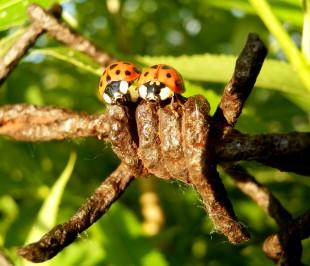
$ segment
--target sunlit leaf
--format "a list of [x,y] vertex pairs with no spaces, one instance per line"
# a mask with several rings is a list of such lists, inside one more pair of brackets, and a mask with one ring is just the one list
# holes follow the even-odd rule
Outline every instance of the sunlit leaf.
[[11,224],[14,220],[16,217],[18,212],[18,208],[14,200],[11,196],[5,195],[1,197],[0,198],[0,211],[1,215],[0,224],[0,246],[3,246],[5,240],[5,236]]
[[[289,0],[280,0],[275,1],[270,1],[273,5],[273,9],[275,13],[279,18],[282,21],[286,23],[290,23],[295,26],[302,27],[303,21],[303,16],[301,10],[301,1]],[[240,11],[248,14],[255,15],[256,13],[254,9],[247,1],[241,0],[234,1],[228,0],[214,1],[210,0],[206,2],[210,6],[221,9],[228,10],[234,12]]]
[[75,164],[77,156],[75,152],[71,152],[70,157],[67,164],[65,168],[51,189],[46,198],[39,212],[36,220],[27,238],[26,243],[35,241],[55,225],[59,206],[65,187],[73,171]]
[[21,36],[26,30],[25,28],[22,28],[5,37],[0,40],[0,57],[3,57],[5,54],[12,46]]

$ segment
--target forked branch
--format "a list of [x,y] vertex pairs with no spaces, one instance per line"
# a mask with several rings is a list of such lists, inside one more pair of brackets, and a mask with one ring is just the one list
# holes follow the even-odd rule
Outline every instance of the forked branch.
[[65,222],[64,224],[58,225],[42,237],[39,241],[26,246],[19,249],[18,254],[29,260],[35,262],[43,262],[53,257],[77,238],[77,236],[85,230],[96,221],[108,210],[112,203],[118,199],[132,180],[134,178],[128,168],[125,164],[121,164],[95,191],[93,195],[85,202],[69,221]]

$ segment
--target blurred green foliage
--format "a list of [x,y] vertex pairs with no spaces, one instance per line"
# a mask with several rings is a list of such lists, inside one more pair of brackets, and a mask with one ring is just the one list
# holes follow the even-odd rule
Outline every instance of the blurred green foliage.
[[[250,133],[309,131],[310,97],[303,80],[287,58],[282,46],[264,25],[251,3],[262,1],[230,0],[215,1],[209,0],[178,0],[172,1],[156,0],[66,0],[61,2],[64,8],[63,19],[78,31],[118,58],[133,60],[142,66],[155,63],[167,63],[176,67],[184,75],[187,91],[185,95],[202,94],[207,97],[214,111],[224,86],[233,71],[234,60],[244,45],[248,32],[257,32],[269,47],[268,59],[237,125],[239,130]],[[74,243],[46,265],[209,265],[274,265],[262,254],[261,245],[265,237],[276,229],[275,222],[236,188],[231,180],[221,173],[238,216],[252,233],[252,240],[245,245],[231,246],[223,237],[216,233],[195,193],[189,188],[177,182],[168,183],[154,178],[133,183],[118,202],[113,205],[109,212]],[[118,161],[108,144],[92,139],[43,143],[21,143],[2,137],[0,141],[0,244],[14,261],[15,265],[25,265],[24,261],[15,255],[16,248],[24,244],[42,216],[60,223],[68,219],[81,204],[117,165]],[[57,43],[46,36],[41,36],[28,56],[24,58],[8,79],[0,88],[0,105],[24,102],[41,105],[52,105],[91,113],[104,111],[104,107],[95,96],[101,69],[88,58]],[[255,163],[244,163],[251,173],[271,190],[294,215],[299,215],[308,208],[310,182],[309,178],[281,172]],[[47,8],[54,0],[0,0],[0,57],[21,36],[27,24],[26,5],[35,2]],[[300,0],[268,0],[273,12],[298,49],[306,36],[302,36],[303,21],[303,8]],[[139,199],[145,188],[144,181],[158,194],[165,219],[165,225],[158,235],[150,237],[143,233],[141,208]],[[310,241],[305,240],[303,262],[310,264]],[[64,178],[63,170],[70,179],[67,186],[55,182]],[[66,167],[71,152],[76,151],[77,159],[75,163],[72,158]],[[53,207],[43,208],[51,199],[55,201]],[[61,199],[58,213],[51,211],[58,209],[57,203]],[[72,173],[67,169],[74,166]],[[309,57],[304,60],[309,65]]]

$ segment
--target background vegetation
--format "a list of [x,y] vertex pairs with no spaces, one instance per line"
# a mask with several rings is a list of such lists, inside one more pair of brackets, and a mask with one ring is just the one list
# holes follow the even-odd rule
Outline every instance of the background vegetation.
[[[213,111],[219,100],[223,88],[232,73],[235,58],[241,50],[249,32],[257,32],[269,47],[269,55],[256,86],[237,125],[242,132],[257,133],[300,131],[310,131],[310,80],[309,76],[310,48],[310,11],[304,10],[300,0],[249,0],[222,1],[202,0],[177,0],[173,1],[137,0],[68,0],[59,2],[64,6],[64,20],[85,36],[116,57],[135,61],[142,66],[157,63],[165,63],[175,66],[185,77],[187,90],[186,95],[203,94],[210,100]],[[234,186],[231,180],[222,173],[222,177],[238,215],[252,233],[252,240],[247,244],[233,247],[221,236],[216,233],[194,191],[176,182],[169,183],[154,178],[134,182],[119,201],[113,205],[109,212],[74,243],[51,261],[47,265],[213,265],[273,265],[262,252],[261,245],[265,237],[276,230],[275,223],[260,209]],[[16,247],[35,239],[55,223],[60,223],[68,219],[81,204],[117,165],[118,160],[107,144],[93,139],[44,143],[18,143],[1,136],[0,143],[0,245],[18,266],[26,263],[15,256]],[[43,35],[26,58],[22,61],[9,78],[0,88],[0,105],[24,102],[40,105],[52,105],[91,113],[104,111],[104,105],[95,97],[101,69],[84,56],[60,45]],[[309,178],[281,172],[255,163],[245,163],[246,167],[264,184],[269,188],[294,215],[302,214],[309,205]],[[48,8],[54,1],[0,0],[0,57],[25,29],[27,23],[26,6],[34,1]],[[143,218],[141,212],[140,196],[149,188],[158,194],[166,223],[156,236],[147,236],[142,229]],[[310,240],[305,240],[303,262],[310,264]],[[48,222],[36,233],[38,215]],[[303,24],[309,29],[302,34]],[[59,210],[56,201],[61,199]]]

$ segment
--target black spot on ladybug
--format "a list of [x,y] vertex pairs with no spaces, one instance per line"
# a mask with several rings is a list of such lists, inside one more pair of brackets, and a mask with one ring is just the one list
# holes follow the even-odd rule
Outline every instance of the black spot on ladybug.
[[161,67],[163,68],[161,69],[171,69],[171,67],[167,65],[165,65]]
[[108,83],[111,79],[112,78],[108,75],[107,74],[106,80]]
[[127,70],[126,69],[125,74],[128,76],[132,75],[131,74],[131,72]]
[[171,78],[172,77],[170,73],[167,73],[166,76],[167,78]]
[[149,73],[150,72],[145,72],[144,74],[145,78]]
[[118,64],[117,63],[115,64],[110,65],[110,68],[111,70],[115,68]]
[[134,71],[139,74],[141,73],[141,71],[135,67],[134,66]]
[[155,65],[151,66],[151,68],[156,69],[158,68],[158,65]]
[[115,71],[116,75],[119,75],[120,74],[120,70],[119,69]]
[[99,85],[101,88],[103,84],[101,80]]
[[182,82],[178,79],[175,81],[175,85],[178,87],[181,87]]

